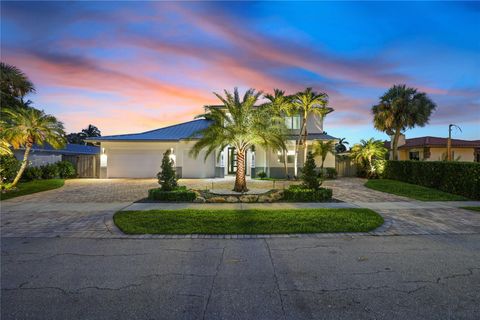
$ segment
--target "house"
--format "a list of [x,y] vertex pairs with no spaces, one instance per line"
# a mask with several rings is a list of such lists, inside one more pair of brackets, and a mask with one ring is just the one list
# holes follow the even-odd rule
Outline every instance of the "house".
[[[197,133],[212,123],[204,118],[182,123],[141,133],[115,135],[92,138],[87,139],[101,146],[100,169],[100,178],[153,178],[160,170],[160,166],[163,155],[166,150],[170,149],[175,164],[177,175],[182,178],[222,178],[236,173],[236,150],[232,147],[228,146],[205,157],[205,151],[203,151],[195,158],[190,153],[194,144],[200,137]],[[255,176],[260,172],[266,172],[269,177],[284,177],[283,155],[271,150],[266,150],[257,146],[254,150],[249,150],[246,159],[247,176]],[[293,176],[294,150],[296,135],[300,128],[300,117],[286,117],[285,121],[290,131],[288,138],[288,152],[287,161],[289,174]],[[318,117],[312,117],[307,124],[309,146],[313,140],[333,140],[337,143],[338,139],[323,133],[323,120]],[[324,167],[335,167],[335,158],[334,154],[329,154],[325,162]],[[302,167],[303,156],[300,151],[298,162],[298,168]],[[317,163],[320,164],[319,158]]]
[[[54,163],[61,161],[68,161],[73,164],[77,172],[78,177],[85,178],[94,178],[99,177],[99,162],[100,148],[97,146],[93,146],[74,144],[66,144],[65,148],[61,149],[56,149],[48,144],[43,145],[34,145],[30,151],[29,160],[29,165],[35,167],[41,166]],[[25,150],[22,148],[14,150],[14,155],[19,161],[23,160]]]
[[[407,139],[402,134],[399,139],[398,148],[398,160],[413,160],[436,161],[446,160],[447,152],[447,138],[427,136]],[[469,140],[451,139],[451,143],[452,159],[460,161],[475,162],[480,162],[480,140]],[[391,142],[387,141],[386,143],[386,147],[391,150]]]

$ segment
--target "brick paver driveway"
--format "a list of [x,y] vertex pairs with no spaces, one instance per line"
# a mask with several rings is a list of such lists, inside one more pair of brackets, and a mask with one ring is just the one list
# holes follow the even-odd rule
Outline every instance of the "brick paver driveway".
[[[124,237],[112,223],[113,212],[129,207],[135,201],[145,198],[148,189],[158,186],[157,181],[153,179],[76,179],[66,181],[65,186],[59,189],[16,198],[2,202],[1,227],[2,237],[28,236],[33,237]],[[387,227],[383,228],[381,234],[390,235],[415,234],[435,234],[480,233],[480,214],[456,208],[454,203],[435,203],[421,202],[368,189],[362,185],[365,180],[354,178],[345,178],[324,182],[325,186],[333,189],[334,197],[348,205],[371,208],[383,215],[387,222]],[[233,180],[206,179],[200,180],[184,179],[181,184],[196,188],[208,188],[221,189],[231,188]],[[270,181],[249,181],[251,188],[270,189],[274,184]],[[271,208],[275,207],[284,208],[292,204],[264,204]],[[318,207],[324,204],[306,204],[302,207]],[[275,187],[282,188],[284,182],[277,182]],[[160,207],[168,206],[160,204]]]

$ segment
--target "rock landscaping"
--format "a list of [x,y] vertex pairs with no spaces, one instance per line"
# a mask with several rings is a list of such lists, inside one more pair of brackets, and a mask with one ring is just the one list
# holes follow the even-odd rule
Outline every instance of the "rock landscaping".
[[210,191],[206,190],[193,190],[197,196],[193,202],[198,203],[239,203],[237,202],[246,203],[264,203],[275,202],[283,199],[284,190],[273,189],[263,193],[257,194],[246,194],[242,193],[236,194],[229,193],[227,194],[222,194],[214,193]]

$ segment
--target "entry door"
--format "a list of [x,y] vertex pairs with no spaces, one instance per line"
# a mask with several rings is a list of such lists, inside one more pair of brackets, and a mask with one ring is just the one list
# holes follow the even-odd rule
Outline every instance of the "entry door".
[[236,173],[237,169],[237,153],[235,148],[233,147],[229,147],[228,149],[229,163],[228,168],[228,172],[229,174],[233,174]]

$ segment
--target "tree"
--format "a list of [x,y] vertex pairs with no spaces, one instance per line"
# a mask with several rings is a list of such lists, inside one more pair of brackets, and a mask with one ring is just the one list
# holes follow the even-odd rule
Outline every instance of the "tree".
[[[274,94],[265,94],[264,97],[269,101],[263,106],[270,110],[272,115],[274,115],[277,117],[291,116],[295,114],[294,109],[292,102],[292,97],[285,95],[285,91],[278,89],[274,89]],[[276,150],[282,153],[284,161],[285,178],[289,178],[288,169],[288,149],[285,143],[287,137],[285,136],[284,142],[279,146],[277,146]]]
[[374,159],[384,159],[387,152],[387,150],[384,146],[384,143],[380,140],[375,140],[373,137],[368,140],[364,140],[362,139],[360,144],[356,144],[352,147],[350,156],[353,158],[356,163],[362,166],[367,166],[367,172],[368,176],[373,176],[375,173]]
[[[76,144],[84,144],[86,139],[90,137],[99,137],[101,136],[101,132],[96,126],[89,124],[87,128],[81,130],[81,132],[75,133],[71,133],[67,135],[67,140],[69,143]],[[86,144],[89,145],[94,145],[91,143],[87,142]]]
[[24,96],[35,91],[34,85],[22,71],[16,67],[2,62],[0,62],[0,105],[3,110],[6,107],[14,109],[21,108],[29,105],[23,101]]
[[374,126],[377,130],[382,131],[393,137],[392,150],[393,156],[393,160],[398,160],[398,142],[401,132],[410,129],[416,126],[425,126],[428,122],[431,114],[436,108],[435,104],[425,93],[417,92],[417,89],[406,87],[406,85],[395,85],[380,97],[380,102],[372,107],[372,112],[374,116]]
[[31,149],[34,144],[38,144],[42,145],[46,142],[55,148],[60,148],[64,146],[65,142],[65,134],[63,124],[57,120],[54,116],[46,114],[42,111],[32,108],[20,109],[15,111],[11,110],[5,110],[5,113],[8,115],[9,121],[2,124],[2,133],[7,141],[16,149],[23,147],[25,148],[24,156],[19,170],[12,184],[12,187],[16,186],[28,164],[28,159]]
[[303,185],[305,188],[317,190],[320,186],[320,184],[316,171],[316,166],[315,162],[314,155],[310,150],[307,154],[307,160],[306,160],[302,169],[302,177]]
[[171,191],[178,187],[176,173],[174,167],[174,162],[171,158],[171,151],[167,150],[163,156],[161,167],[161,171],[157,175],[158,181],[161,186],[161,191]]
[[307,88],[306,90],[297,93],[293,98],[293,104],[297,112],[301,117],[301,125],[295,147],[295,156],[294,160],[295,170],[295,175],[297,175],[298,157],[298,149],[300,145],[303,145],[304,155],[304,162],[306,161],[308,148],[307,141],[308,134],[307,129],[307,122],[310,116],[315,115],[319,115],[322,122],[327,114],[333,112],[334,109],[327,107],[328,101],[328,95],[325,93],[320,93],[314,92],[312,88]]
[[321,168],[323,172],[324,162],[329,152],[330,153],[334,153],[334,140],[322,141],[316,140],[313,145],[313,150],[314,150],[313,154],[317,156],[320,156],[321,160]]
[[335,150],[337,153],[341,153],[346,152],[347,148],[346,145],[350,144],[346,141],[346,138],[341,138],[337,144],[335,146]]
[[235,88],[233,94],[224,89],[225,98],[219,94],[214,93],[219,100],[223,103],[224,108],[207,107],[207,113],[199,116],[211,121],[211,125],[207,128],[199,131],[201,137],[195,144],[191,153],[197,157],[201,150],[206,149],[205,159],[213,152],[218,149],[223,150],[226,146],[230,146],[234,147],[237,153],[237,168],[234,188],[233,190],[237,192],[244,192],[248,191],[246,184],[246,153],[248,149],[255,145],[259,145],[266,148],[272,147],[277,148],[284,143],[285,123],[283,119],[273,116],[269,113],[267,108],[254,106],[262,93],[251,89],[247,90],[241,100],[237,88]]
[[85,134],[86,137],[100,137],[101,135],[101,131],[95,126],[91,124],[89,124],[87,128],[82,130],[81,132]]

